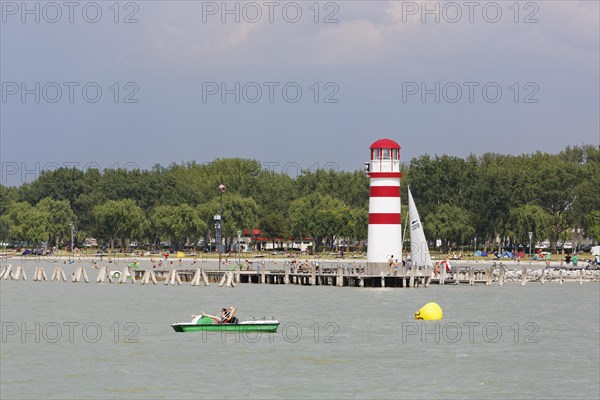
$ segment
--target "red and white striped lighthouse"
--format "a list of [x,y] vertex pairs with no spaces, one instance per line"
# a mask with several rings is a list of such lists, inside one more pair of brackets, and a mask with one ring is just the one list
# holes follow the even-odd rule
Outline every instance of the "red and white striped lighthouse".
[[373,143],[370,147],[371,157],[367,167],[370,180],[369,217],[368,228],[367,269],[370,274],[388,273],[389,269],[388,260],[392,257],[400,262],[402,257],[401,250],[402,237],[401,222],[400,182],[401,175],[400,166],[400,147],[395,141],[388,139],[382,139]]

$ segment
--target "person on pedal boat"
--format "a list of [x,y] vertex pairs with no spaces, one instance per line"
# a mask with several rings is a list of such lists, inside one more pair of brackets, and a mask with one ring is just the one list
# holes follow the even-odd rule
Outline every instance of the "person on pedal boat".
[[219,316],[215,316],[206,314],[202,311],[201,310],[201,315],[204,316],[211,318],[215,323],[219,324],[236,323],[234,322],[238,320],[234,316],[235,313],[237,309],[233,307],[228,307],[230,308],[222,308],[221,312]]

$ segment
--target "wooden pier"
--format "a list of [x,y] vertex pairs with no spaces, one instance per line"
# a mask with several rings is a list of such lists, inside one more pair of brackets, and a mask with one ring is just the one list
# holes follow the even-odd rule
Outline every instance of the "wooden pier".
[[[519,282],[523,287],[529,282],[547,283],[558,282],[600,282],[600,271],[591,269],[532,268],[522,264],[516,268],[509,268],[501,263],[500,265],[454,266],[450,272],[443,270],[436,276],[431,268],[413,268],[408,270],[404,267],[392,274],[382,275],[365,274],[364,268],[341,267],[325,268],[317,266],[302,270],[286,264],[283,269],[268,269],[261,266],[257,270],[241,271],[237,269],[211,270],[202,268],[188,269],[136,269],[126,266],[121,270],[109,271],[108,267],[103,266],[98,269],[77,266],[74,272],[66,274],[62,266],[56,265],[52,273],[47,275],[43,267],[36,267],[33,273],[33,281],[38,282],[47,281],[50,275],[52,281],[80,283],[89,283],[88,273],[99,273],[95,283],[103,284],[106,280],[110,283],[127,284],[156,285],[159,281],[166,285],[181,285],[185,282],[193,286],[207,286],[211,283],[217,283],[219,287],[234,287],[238,284],[324,286],[342,287],[393,288],[427,287],[433,284],[442,285],[483,285],[490,286],[495,282],[501,286],[508,282]],[[8,264],[0,267],[0,280],[27,280],[25,267]]]
[[[367,275],[341,268],[333,270],[302,272],[293,272],[289,269],[283,270],[237,271],[204,271],[208,278],[208,282],[217,283],[221,282],[226,272],[233,272],[235,279],[235,283],[250,284],[294,285],[311,286],[362,287],[378,288],[387,287],[401,288],[406,287],[426,287],[432,284],[461,284],[472,285],[479,284],[490,285],[494,277],[492,268],[477,269],[473,267],[462,268],[456,267],[448,274],[443,273],[436,277],[432,276],[432,269],[419,269],[398,271],[398,275]],[[176,270],[182,282],[192,282],[197,270]],[[154,270],[157,281],[167,280],[171,270]],[[144,276],[145,270],[136,270],[135,279],[140,279]]]

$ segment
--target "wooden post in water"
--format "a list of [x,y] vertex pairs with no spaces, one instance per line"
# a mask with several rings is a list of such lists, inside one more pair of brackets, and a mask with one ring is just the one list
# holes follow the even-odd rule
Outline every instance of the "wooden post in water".
[[205,285],[205,286],[209,286],[209,282],[208,277],[204,270],[205,269],[201,269],[201,273],[202,279]]
[[98,283],[102,282],[103,283],[105,278],[107,278],[110,284],[111,283],[113,282],[113,279],[108,268],[109,267],[104,266],[102,267],[101,267],[97,278],[96,281]]
[[425,268],[424,278],[423,279],[424,287],[429,287],[431,279],[432,271],[430,267],[426,267],[428,268]]
[[284,284],[286,285],[290,284],[290,268],[289,264],[287,264],[285,265],[284,280]]
[[129,274],[132,280],[132,283],[135,283],[135,279],[132,272],[134,271],[131,271],[130,273],[130,268],[125,266],[120,277],[118,283],[121,284],[127,283],[127,275]]
[[543,285],[545,282],[546,267],[544,265],[541,270],[540,283]]
[[415,286],[415,280],[417,267],[416,264],[413,264],[410,270],[410,274],[409,287],[414,288]]
[[233,272],[230,271],[226,273],[227,278],[226,279],[226,286],[229,287],[235,287],[234,276]]
[[493,281],[494,272],[494,268],[495,267],[491,266],[487,268],[487,277],[486,284],[487,286],[491,286]]
[[440,276],[439,284],[442,285],[446,284],[445,283],[446,275],[446,267],[444,263],[441,267]]
[[221,287],[225,284],[227,276],[226,272],[225,274],[224,272],[223,275],[220,281],[218,286]]
[[527,272],[526,265],[522,265],[521,270],[521,286],[525,286],[527,282]]
[[151,280],[153,284],[157,284],[157,280],[154,271],[149,269],[149,270],[144,271],[143,278],[142,276],[141,283],[142,285],[146,285],[150,283]]
[[56,281],[61,281],[61,280],[66,282],[67,280],[63,269],[61,268],[63,267],[55,267],[52,274],[51,281],[58,280]]
[[469,277],[469,285],[473,286],[475,282],[475,271],[474,266],[470,266],[469,269],[468,273]]
[[5,280],[9,280],[7,279],[12,278],[12,265],[10,264],[6,266],[3,272],[3,279]]
[[201,270],[198,268],[197,268],[193,277],[190,284],[192,285],[190,286],[199,286],[201,277]]
[[338,267],[337,270],[337,277],[336,286],[339,287],[343,287],[344,283],[344,277],[343,272],[344,272],[342,268]]
[[501,266],[499,268],[499,278],[498,282],[499,286],[503,286],[505,282],[506,268],[507,267]]
[[[9,278],[16,280],[20,280],[22,274],[23,281],[27,279],[26,276],[25,270],[20,266],[18,266],[15,271],[14,274],[9,274],[7,275],[11,277]],[[5,279],[7,278],[6,276]]]
[[583,285],[584,276],[584,272],[583,268],[581,269],[580,270],[580,285]]
[[82,267],[78,267],[76,271],[73,275],[72,278],[72,282],[79,282],[81,279],[82,271]]
[[316,285],[316,270],[315,266],[313,266],[311,267],[311,271],[310,284],[312,285]]
[[454,277],[454,285],[456,285],[460,284],[460,268],[459,266],[456,266],[452,267],[454,271],[453,275]]
[[33,278],[33,281],[38,281],[47,280],[47,277],[43,267],[40,267],[36,268]]
[[12,264],[8,264],[3,268],[1,273],[0,274],[0,280],[3,279],[7,280],[11,272],[12,266]]
[[165,285],[175,285],[175,281],[176,282],[180,285],[182,284],[181,279],[176,269],[171,269],[167,275],[167,279],[165,281]]
[[559,284],[562,285],[564,280],[563,270],[561,269],[560,268],[559,275]]

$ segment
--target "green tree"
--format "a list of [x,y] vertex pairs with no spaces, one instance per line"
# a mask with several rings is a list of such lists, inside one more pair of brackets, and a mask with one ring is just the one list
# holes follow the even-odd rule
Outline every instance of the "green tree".
[[[258,227],[259,223],[259,208],[256,202],[253,198],[246,198],[237,193],[230,193],[228,190],[223,196],[222,234],[225,241],[226,249],[230,246],[234,237],[237,237],[237,230],[250,230]],[[211,201],[204,205],[199,205],[197,211],[203,220],[207,223],[207,228],[214,233],[214,223],[213,216],[220,213],[220,197],[214,197]]]
[[102,204],[95,207],[93,213],[96,220],[96,232],[98,237],[109,242],[112,250],[117,239],[120,239],[125,244],[131,239],[141,237],[147,225],[147,220],[141,208],[137,206],[133,200],[129,199],[123,200],[110,200]]
[[36,205],[37,208],[47,215],[47,228],[50,240],[54,240],[57,249],[60,245],[60,240],[70,235],[70,224],[76,221],[76,217],[67,200],[54,200],[47,196]]
[[274,248],[275,246],[275,239],[285,237],[288,233],[286,227],[286,221],[281,212],[276,211],[269,213],[264,213],[260,220],[259,224],[259,228],[263,233],[266,237],[270,238]]
[[533,232],[532,240],[537,241],[546,239],[551,230],[553,221],[552,215],[551,215],[540,206],[530,204],[511,209],[509,214],[510,218],[510,222],[509,223],[511,232],[518,242],[525,243],[529,240],[528,232]]
[[331,196],[327,195],[322,195],[318,192],[300,198],[294,201],[290,207],[290,218],[292,235],[296,238],[304,239],[306,237],[313,237],[315,247],[315,251],[319,251],[320,245],[324,238],[331,244],[342,231],[342,225],[349,222],[349,210],[342,201]]
[[171,206],[165,205],[156,207],[152,212],[150,216],[150,220],[153,228],[158,236],[168,238],[177,250],[186,243],[188,239],[192,239],[196,243],[200,235],[207,229],[206,222],[202,220],[196,210],[187,204],[177,206]]
[[441,239],[443,244],[442,247],[444,251],[448,250],[447,244],[450,242],[458,246],[474,236],[475,230],[473,226],[471,217],[467,210],[459,207],[446,204],[441,204],[435,208],[434,212],[427,215],[424,221],[424,227],[429,238]]
[[600,210],[596,210],[587,214],[586,221],[588,234],[597,242],[600,242]]
[[354,209],[352,213],[352,220],[351,224],[353,236],[352,237],[359,242],[359,250],[362,250],[362,244],[367,240],[368,234],[368,209],[364,207],[358,209]]
[[76,168],[70,168],[62,167],[52,171],[42,171],[37,179],[31,183],[22,185],[20,192],[22,200],[29,202],[32,205],[36,204],[45,197],[50,197],[57,200],[67,200],[72,204],[80,194],[84,192],[83,180],[84,176],[84,172]]
[[48,214],[44,211],[32,206],[26,202],[15,202],[9,206],[7,214],[2,217],[4,221],[3,224],[8,227],[10,237],[17,240],[26,241],[30,244],[34,244],[48,240]]
[[0,216],[5,215],[8,211],[10,204],[16,201],[18,194],[16,188],[11,188],[1,185],[0,186]]
[[538,164],[538,169],[545,177],[545,182],[549,182],[544,188],[543,193],[539,198],[540,205],[550,212],[552,219],[551,229],[549,235],[555,251],[558,241],[567,230],[573,226],[577,218],[573,211],[574,195],[577,182],[577,173],[578,165],[569,163],[555,158],[548,157],[545,162]]

